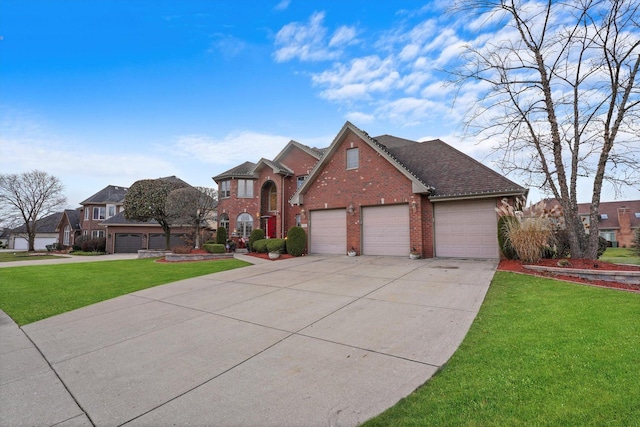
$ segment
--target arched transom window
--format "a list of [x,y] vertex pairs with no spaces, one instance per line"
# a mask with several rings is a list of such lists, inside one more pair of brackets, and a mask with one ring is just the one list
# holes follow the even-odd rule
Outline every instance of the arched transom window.
[[253,229],[253,219],[251,215],[247,213],[243,213],[238,216],[237,221],[237,225],[236,223],[238,235],[245,238],[249,238],[250,235]]

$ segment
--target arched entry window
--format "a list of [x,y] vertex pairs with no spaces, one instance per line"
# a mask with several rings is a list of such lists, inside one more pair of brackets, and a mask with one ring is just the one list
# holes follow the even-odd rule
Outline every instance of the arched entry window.
[[227,231],[227,235],[228,235],[229,227],[229,218],[227,214],[221,214],[219,218],[219,222],[218,227],[220,228],[224,227]]
[[249,238],[250,235],[253,229],[253,219],[251,215],[247,213],[243,213],[238,216],[237,221],[237,225],[236,223],[238,235],[245,238]]
[[71,228],[69,224],[67,224],[64,229],[63,240],[63,245],[68,246],[70,245]]
[[269,189],[268,198],[268,210],[271,211],[275,211],[278,209],[277,206],[277,189],[275,185],[271,185]]

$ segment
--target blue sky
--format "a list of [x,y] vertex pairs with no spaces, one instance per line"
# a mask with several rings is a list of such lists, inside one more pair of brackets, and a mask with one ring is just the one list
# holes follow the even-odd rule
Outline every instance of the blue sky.
[[[373,136],[385,133],[416,140],[439,138],[490,166],[490,142],[479,143],[462,135],[461,120],[472,89],[460,95],[462,100],[452,105],[454,88],[443,85],[448,76],[443,71],[456,60],[473,24],[445,14],[447,2],[385,1],[149,1],[143,0],[81,1],[0,1],[0,172],[15,173],[37,168],[63,179],[70,208],[109,184],[127,186],[139,179],[176,175],[193,185],[214,187],[211,177],[240,163],[273,157],[292,139],[310,146],[327,147],[347,119]],[[626,190],[622,199],[640,198],[639,190]],[[603,200],[613,200],[613,192],[605,188]],[[580,202],[588,202],[588,191],[583,190]],[[518,176],[509,176],[518,183],[525,184]]]

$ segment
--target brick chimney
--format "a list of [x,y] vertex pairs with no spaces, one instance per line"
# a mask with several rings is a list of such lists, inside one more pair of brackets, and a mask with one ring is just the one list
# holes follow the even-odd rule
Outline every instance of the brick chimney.
[[625,207],[622,207],[617,209],[618,215],[618,219],[619,227],[617,239],[620,247],[630,247],[632,243],[633,239],[633,232],[631,228],[631,213],[629,208]]

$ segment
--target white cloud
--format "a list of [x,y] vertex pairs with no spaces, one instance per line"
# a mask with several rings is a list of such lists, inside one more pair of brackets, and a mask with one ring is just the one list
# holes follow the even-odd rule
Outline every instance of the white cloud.
[[291,0],[281,0],[273,9],[279,11],[286,10],[290,4]]
[[375,115],[358,112],[350,112],[345,115],[346,119],[358,125],[373,123],[375,120]]
[[262,157],[272,159],[280,152],[291,139],[285,136],[265,134],[245,130],[229,134],[219,139],[206,135],[187,135],[179,137],[171,150],[174,155],[196,159],[201,162],[220,167],[230,168],[247,161],[257,162]]
[[329,42],[329,47],[340,47],[351,44],[357,42],[356,37],[357,33],[355,27],[341,26],[334,33]]
[[293,22],[282,27],[275,36],[275,44],[278,48],[274,53],[274,57],[277,62],[284,62],[298,58],[301,61],[316,61],[335,60],[343,54],[344,47],[357,42],[355,27],[342,26],[336,30],[330,38],[326,37],[329,31],[323,24],[325,12],[315,12],[309,19],[307,23]]

